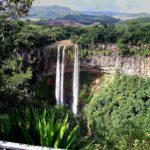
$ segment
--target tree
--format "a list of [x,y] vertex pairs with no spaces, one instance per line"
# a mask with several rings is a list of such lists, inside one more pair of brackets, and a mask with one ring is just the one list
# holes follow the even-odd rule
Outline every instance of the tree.
[[92,135],[95,136],[96,140],[106,148],[111,149],[118,149],[129,149],[133,148],[136,141],[137,140],[141,142],[145,140],[148,144],[146,133],[148,134],[150,129],[150,121],[149,117],[150,113],[150,88],[149,86],[150,82],[149,78],[145,79],[135,76],[128,76],[123,75],[119,76],[116,76],[115,79],[111,80],[107,87],[106,85],[98,90],[96,95],[92,98],[89,104],[85,107],[85,112],[87,119],[92,131]]
[[12,53],[14,49],[15,51],[15,45],[14,41],[16,37],[16,35],[20,30],[21,29],[23,24],[21,20],[20,22],[18,19],[18,17],[26,16],[32,4],[33,0],[1,0],[0,3],[0,39],[0,65],[4,59],[10,56],[11,56],[11,51]]
[[124,44],[122,39],[120,39],[117,41],[118,53],[120,56],[129,56],[130,55],[130,51],[129,48],[125,45],[127,44]]
[[0,1],[0,5],[1,17],[2,15],[5,19],[7,18],[11,19],[9,18],[15,19],[19,17],[21,17],[27,15],[28,12],[32,4],[33,0],[2,0]]
[[[27,15],[32,3],[32,0],[1,0],[0,3],[0,55],[0,95],[1,99],[0,104],[1,111],[5,111],[6,112],[10,107],[14,107],[10,104],[14,103],[17,106],[16,100],[20,99],[21,100],[25,98],[27,93],[24,91],[27,91],[27,81],[31,78],[32,74],[31,69],[27,67],[25,68],[23,63],[25,62],[24,59],[19,56],[17,52],[17,46],[15,42],[16,38],[17,40],[17,35],[23,26],[23,21],[20,21],[19,18],[24,16]],[[11,106],[9,107],[6,106]]]

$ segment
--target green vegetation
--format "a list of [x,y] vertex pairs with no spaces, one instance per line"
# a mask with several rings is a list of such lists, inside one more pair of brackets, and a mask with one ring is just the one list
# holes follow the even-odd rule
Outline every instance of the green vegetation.
[[[47,110],[45,109],[38,110],[30,109],[29,110],[28,106],[24,112],[15,111],[15,113],[13,114],[6,115],[0,116],[1,124],[1,130],[0,134],[1,136],[1,140],[4,140],[35,145],[47,146],[49,147],[69,149],[77,149],[79,145],[80,147],[81,148],[86,149],[90,147],[90,146],[93,142],[93,140],[88,140],[87,138],[85,142],[82,137],[77,121],[73,114],[69,111],[67,109],[67,111],[62,107],[57,107],[59,106]],[[64,110],[64,114],[59,113]],[[78,137],[78,140],[75,139]]]
[[119,19],[111,18],[113,17],[103,15],[97,16],[82,14],[79,14],[75,15],[67,15],[59,19],[66,19],[64,20],[74,21],[78,23],[80,23],[84,25],[89,25],[95,23],[95,22],[101,24],[109,24],[114,23],[119,21]]
[[[128,21],[115,24],[111,25],[91,26],[76,27],[70,26],[60,26],[55,27],[49,26],[40,26],[29,23],[24,24],[24,27],[22,24],[22,29],[18,31],[14,40],[15,42],[15,46],[20,49],[28,49],[39,48],[48,44],[54,43],[58,41],[71,38],[71,40],[79,45],[81,49],[86,49],[95,51],[99,50],[100,53],[109,54],[111,54],[114,49],[117,53],[118,54],[122,56],[129,56],[133,55],[138,56],[149,56],[150,54],[150,47],[149,43],[150,39],[150,35],[149,30],[150,26],[149,19],[145,18],[139,18],[141,19],[136,19],[132,21]],[[116,48],[112,48],[112,44],[116,46]],[[110,52],[105,52],[105,50],[110,50]]]
[[[75,126],[72,131],[69,132],[69,134],[66,133],[69,128],[68,117],[68,115],[65,116],[67,117],[60,119],[56,118],[54,110],[48,117],[45,110],[40,114],[36,111],[29,111],[29,109],[26,109],[24,116],[23,118],[17,111],[17,114],[14,116],[10,116],[9,119],[9,123],[6,127],[6,130],[10,132],[9,135],[8,134],[6,138],[11,137],[16,137],[15,134],[14,130],[20,132],[20,136],[19,134],[16,140],[15,138],[14,141],[19,142],[23,142],[29,144],[34,144],[39,145],[52,147],[57,148],[69,148],[73,141],[74,141],[76,133],[77,133],[78,126]],[[12,140],[14,139],[10,139],[8,140]],[[10,133],[12,132],[13,130],[13,133]]]
[[[42,23],[43,19],[44,20],[46,24],[50,24],[49,23],[51,19],[57,19],[52,21],[56,21],[58,20],[63,22],[63,21],[67,22],[68,20],[71,24],[71,22],[75,22],[77,24],[79,23],[85,25],[89,25],[95,23],[95,22],[101,24],[109,24],[117,22],[119,22],[119,19],[114,18],[109,16],[103,15],[91,15],[85,14],[81,12],[72,10],[70,8],[58,6],[56,5],[57,6],[52,6],[36,7],[32,7],[29,13],[29,17],[33,18],[41,19],[37,22],[39,23]],[[49,21],[47,20],[50,19]]]
[[54,6],[46,6],[42,7],[38,6],[33,6],[30,11],[29,13],[29,17],[40,18],[46,18],[50,19],[51,18],[56,18],[71,14],[75,14],[78,12],[71,10],[72,9],[65,7],[61,7],[56,5]]
[[[149,150],[150,144],[150,79],[134,76],[116,75],[113,77],[107,77],[106,81],[102,74],[93,75],[87,72],[81,73],[79,113],[77,117],[70,111],[70,107],[55,106],[55,98],[54,94],[55,86],[55,77],[50,76],[40,80],[36,75],[41,73],[46,65],[43,61],[43,55],[46,51],[43,47],[61,40],[70,39],[81,47],[80,55],[83,60],[88,55],[100,54],[106,55],[110,55],[114,53],[123,56],[150,56],[150,22],[149,18],[143,18],[109,25],[104,23],[100,25],[75,27],[76,26],[39,26],[34,24],[29,21],[22,21],[17,18],[27,15],[33,0],[8,0],[8,5],[1,1],[0,8],[0,72],[0,140],[3,140],[57,148],[76,149],[92,149],[115,150]],[[80,14],[77,19],[75,14],[70,16],[64,16],[75,20],[85,18],[84,23],[89,24],[97,19],[106,19],[101,16],[92,18]],[[56,54],[51,53],[47,63],[51,63],[51,59],[56,60]],[[72,75],[66,74],[66,83],[72,82]],[[66,50],[67,56],[72,58],[74,56]],[[118,48],[113,49],[107,45],[114,45]],[[73,87],[67,87],[67,93]],[[67,96],[66,103],[71,103]],[[41,78],[46,74],[42,74]],[[95,83],[97,78],[99,81]]]
[[[32,0],[18,2],[19,1],[17,1],[12,0],[3,2],[5,1],[0,2],[0,12],[1,10],[0,17],[0,27],[1,25],[0,32],[0,83],[0,89],[1,105],[0,107],[2,108],[1,111],[9,109],[11,107],[5,108],[5,106],[11,105],[11,101],[13,103],[13,107],[15,105],[13,101],[18,100],[18,103],[20,103],[19,101],[23,99],[25,99],[30,96],[26,93],[26,92],[28,85],[27,81],[32,78],[32,73],[31,68],[27,65],[25,68],[23,63],[25,62],[24,58],[21,58],[23,57],[17,55],[17,46],[15,42],[16,38],[17,40],[17,35],[20,31],[23,26],[23,22],[18,20],[18,17],[25,15],[28,11],[29,10],[32,3]],[[13,7],[15,4],[15,8]],[[24,93],[23,95],[21,94]],[[19,96],[22,95],[21,97]]]
[[126,76],[120,75],[122,76],[117,76],[108,83],[103,86],[97,91],[89,104],[85,108],[85,113],[87,117],[87,120],[91,130],[91,134],[96,138],[97,142],[102,149],[141,149],[148,150],[150,137],[149,135],[150,129],[150,121],[149,117],[150,113],[150,78],[144,79],[134,76]]
[[150,53],[149,50],[150,33],[149,32],[150,24],[140,23],[139,24],[138,19],[136,23],[136,21],[131,23],[126,22],[126,25],[120,23],[120,24],[96,27],[85,27],[86,32],[81,34],[82,35],[75,35],[72,37],[72,41],[78,44],[84,49],[84,48],[89,49],[98,49],[98,46],[100,50],[104,48],[98,45],[102,44],[106,47],[110,44],[114,44],[119,48],[115,50],[117,51],[118,49],[118,54],[120,54],[124,56],[127,55],[149,56]]
[[[99,50],[100,53],[109,54],[113,53],[111,52],[115,50],[116,53],[122,56],[133,56],[131,55],[140,56],[149,56],[150,54],[150,44],[149,46],[150,36],[149,29],[150,27],[149,20],[145,18],[140,18],[139,20],[122,22],[117,24],[110,25],[92,26],[75,27],[71,26],[60,26],[55,27],[49,26],[40,26],[29,23],[24,24],[22,21],[22,25],[17,29],[17,33],[13,33],[17,36],[13,36],[13,38],[14,44],[10,46],[4,45],[7,49],[7,51],[12,49],[12,47],[16,49],[20,49],[24,51],[28,51],[30,49],[36,48],[40,48],[48,44],[54,43],[58,41],[66,39],[70,39],[75,43],[77,43],[80,47],[82,49],[92,50],[94,52],[98,50]],[[7,55],[10,53],[3,53],[3,54]],[[113,48],[111,48],[115,45],[117,47]],[[143,22],[138,21],[143,19]],[[13,39],[8,39],[8,41],[12,40]],[[106,50],[107,52],[104,51]]]
[[118,26],[122,26],[123,25],[127,27],[128,27],[129,24],[138,24],[139,26],[143,26],[150,25],[150,17],[144,17],[140,18],[134,19],[118,22],[120,23],[117,23]]

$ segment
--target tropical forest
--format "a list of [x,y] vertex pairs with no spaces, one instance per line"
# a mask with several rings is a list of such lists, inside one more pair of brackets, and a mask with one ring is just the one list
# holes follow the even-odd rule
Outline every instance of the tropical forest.
[[[42,0],[0,0],[0,150],[48,150],[52,149],[89,150],[150,150],[150,10],[145,12],[126,12],[119,10],[105,11],[91,9],[88,4],[90,0],[84,3],[83,8],[86,4],[88,9],[75,10],[71,8],[75,2],[64,0],[56,2],[53,0],[44,0],[46,6],[42,6]],[[99,8],[94,0],[91,7]],[[81,2],[77,1],[79,6]],[[146,3],[150,6],[150,2]]]

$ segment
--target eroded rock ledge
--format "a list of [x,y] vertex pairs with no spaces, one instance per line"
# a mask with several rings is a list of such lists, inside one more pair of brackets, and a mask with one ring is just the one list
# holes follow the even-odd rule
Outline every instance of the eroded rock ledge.
[[88,56],[82,60],[81,61],[81,66],[92,67],[96,68],[100,70],[105,73],[109,73],[111,74],[116,73],[116,72],[125,74],[130,75],[136,75],[144,77],[150,77],[150,57],[128,57],[112,56],[94,55],[90,56]]
[[[91,54],[93,55],[88,55],[85,57],[80,59],[80,70],[83,71],[89,71],[97,73],[105,73],[112,74],[119,73],[129,75],[137,75],[143,77],[150,77],[150,57],[122,57],[115,55]],[[48,47],[44,49],[42,49],[42,51],[40,55],[40,59],[37,60],[39,60],[36,67],[36,77],[38,80],[42,79],[42,78],[50,75],[54,75],[56,71],[57,46],[56,45],[53,47]],[[68,52],[66,50],[65,70],[65,72],[72,72],[73,70],[73,60],[68,56]],[[73,50],[71,46],[68,51],[72,50],[73,53]]]

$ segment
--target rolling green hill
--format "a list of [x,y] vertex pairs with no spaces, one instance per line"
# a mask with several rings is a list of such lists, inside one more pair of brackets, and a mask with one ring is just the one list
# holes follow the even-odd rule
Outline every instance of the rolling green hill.
[[119,12],[103,11],[76,11],[71,9],[67,7],[64,7],[55,5],[53,6],[33,6],[30,11],[29,13],[29,17],[32,18],[45,18],[52,19],[62,17],[68,15],[74,15],[81,14],[97,16],[106,15],[112,17],[119,18],[125,20],[130,19],[134,19],[144,17],[150,17],[150,14],[146,13],[125,13]]
[[47,18],[49,19],[61,17],[67,15],[75,14],[79,12],[75,11],[74,11],[69,8],[65,7],[61,7],[56,5],[54,6],[38,6],[32,7],[29,13],[29,17],[34,18]]
[[82,13],[90,15],[106,15],[119,18],[125,20],[129,19],[133,19],[145,17],[150,17],[150,14],[146,13],[123,13],[119,12],[105,11],[83,11]]
[[122,21],[118,22],[116,25],[116,26],[118,29],[119,30],[130,30],[128,29],[132,30],[133,28],[137,30],[141,30],[139,29],[145,30],[143,31],[144,33],[146,29],[147,34],[149,34],[149,30],[148,30],[150,27],[150,17],[146,17],[144,18],[139,18],[130,20]]
[[[65,25],[66,23],[70,25],[75,24],[81,24],[85,25],[96,24],[109,24],[114,23],[120,21],[119,19],[114,18],[110,16],[102,15],[98,15],[100,16],[94,15],[82,14],[81,12],[72,10],[71,9],[66,7],[61,7],[56,5],[54,6],[44,6],[32,7],[32,8],[29,13],[29,18],[34,18],[39,19],[38,23],[53,25],[54,24],[58,24]],[[44,23],[43,22],[44,20]]]
[[114,23],[119,21],[121,20],[108,16],[104,15],[96,16],[92,15],[80,14],[76,14],[74,15],[67,15],[61,18],[57,18],[60,20],[60,19],[73,21],[76,22],[83,24],[87,24],[87,25],[95,23],[107,24]]

